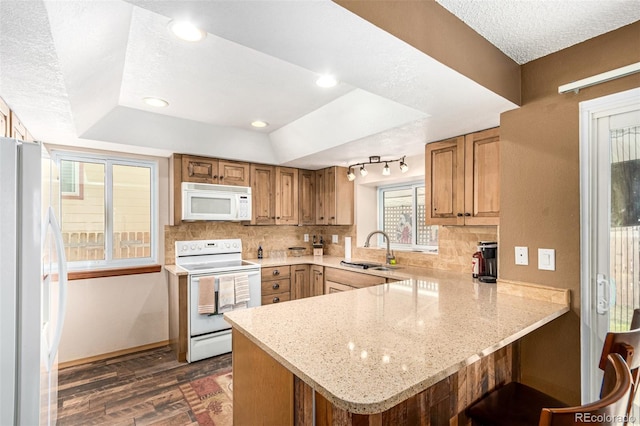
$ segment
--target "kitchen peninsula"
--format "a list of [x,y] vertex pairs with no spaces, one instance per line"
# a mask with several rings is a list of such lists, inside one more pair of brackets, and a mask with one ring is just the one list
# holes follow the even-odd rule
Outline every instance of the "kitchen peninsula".
[[518,339],[567,312],[569,308],[569,292],[535,287],[477,283],[456,273],[433,271],[428,278],[407,280],[225,314],[233,327],[234,424],[344,424],[416,424],[419,418],[431,418],[433,424],[465,423],[464,409],[490,389],[517,379],[519,371],[519,354]]

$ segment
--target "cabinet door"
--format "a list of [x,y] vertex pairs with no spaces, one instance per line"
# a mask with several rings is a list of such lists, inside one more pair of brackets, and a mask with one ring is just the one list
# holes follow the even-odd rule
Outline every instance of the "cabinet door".
[[425,152],[425,200],[428,210],[425,216],[427,225],[464,225],[464,155],[465,139],[463,135],[449,140],[427,144]]
[[337,225],[352,225],[354,222],[354,182],[347,179],[347,168],[341,167],[332,167],[333,173],[329,174],[329,186],[333,185],[333,190],[329,189],[328,193],[335,201],[327,203],[330,207],[329,214],[329,223]]
[[270,225],[275,224],[275,167],[271,166],[255,164],[251,164],[251,178],[252,200],[252,219],[250,223],[260,225]]
[[329,294],[339,292],[353,290],[354,288],[350,286],[335,282],[329,281],[325,281],[325,294]]
[[499,135],[499,129],[495,128],[466,135],[465,142],[465,225],[499,225],[500,202],[499,198],[500,190],[499,168],[500,164]]
[[10,137],[10,110],[7,104],[0,98],[0,137]]
[[276,167],[276,196],[275,223],[285,225],[298,225],[298,170],[294,168]]
[[299,170],[299,223],[302,225],[314,225],[316,220],[315,215],[315,172],[308,170]]
[[184,155],[182,157],[182,182],[208,183],[209,184],[218,183],[218,160],[209,158]]
[[311,296],[316,296],[324,294],[324,276],[323,272],[324,268],[318,265],[312,265],[310,270],[311,288]]
[[311,292],[310,275],[310,265],[293,265],[292,268],[292,279],[291,298],[292,300],[304,298],[312,296]]
[[250,186],[250,180],[249,176],[250,172],[250,168],[249,163],[234,162],[223,160],[218,160],[218,183],[226,185],[245,186]]
[[27,131],[22,123],[14,113],[13,111],[10,111],[10,137],[23,141],[27,141],[28,139]]
[[327,190],[326,169],[318,170],[315,172],[316,192],[316,225],[324,225],[328,224],[327,209],[326,203],[327,195]]

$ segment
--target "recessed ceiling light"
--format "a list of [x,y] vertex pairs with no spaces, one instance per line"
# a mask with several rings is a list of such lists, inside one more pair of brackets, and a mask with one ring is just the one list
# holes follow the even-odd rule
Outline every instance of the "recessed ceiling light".
[[182,40],[192,42],[200,41],[206,37],[206,32],[198,28],[190,22],[184,21],[171,21],[169,24],[169,28],[174,35]]
[[165,107],[169,105],[169,103],[165,100],[160,98],[152,97],[146,97],[142,99],[146,104],[155,107]]
[[263,128],[268,126],[270,124],[266,122],[261,120],[256,120],[251,123],[252,126],[258,128]]
[[338,82],[334,76],[326,74],[319,77],[316,82],[317,85],[324,88],[328,88],[336,86]]

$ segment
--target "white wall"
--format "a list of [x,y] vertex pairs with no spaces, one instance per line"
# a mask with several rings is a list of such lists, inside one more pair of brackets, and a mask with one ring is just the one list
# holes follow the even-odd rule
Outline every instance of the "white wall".
[[[70,281],[69,285],[67,309],[59,351],[59,362],[66,362],[168,340],[168,284],[166,273],[163,269],[158,273],[131,275]],[[159,178],[158,199],[159,223],[156,237],[158,242],[158,264],[164,264],[164,227],[168,224],[169,214],[169,163],[167,158],[126,155],[130,158],[139,158],[157,161]],[[59,149],[63,147],[49,145],[49,149]],[[119,153],[110,153],[122,157],[126,156]]]

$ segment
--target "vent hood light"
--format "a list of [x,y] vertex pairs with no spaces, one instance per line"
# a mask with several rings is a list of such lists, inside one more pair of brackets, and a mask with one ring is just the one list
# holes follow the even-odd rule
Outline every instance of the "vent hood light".
[[184,21],[171,21],[169,24],[169,28],[174,35],[180,39],[185,41],[192,42],[196,42],[201,40],[206,37],[206,32],[198,28],[190,22]]
[[147,97],[143,98],[143,100],[147,105],[160,108],[168,106],[170,104],[165,100],[160,98],[152,97]]
[[328,88],[336,86],[338,82],[337,81],[335,77],[331,75],[322,75],[317,79],[316,84],[320,87],[324,88]]
[[263,128],[268,126],[270,124],[266,122],[261,120],[256,120],[251,123],[252,126],[258,128]]

